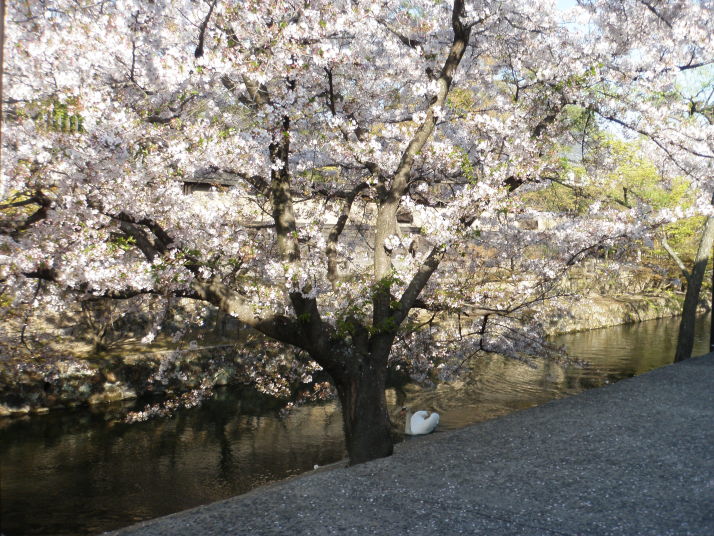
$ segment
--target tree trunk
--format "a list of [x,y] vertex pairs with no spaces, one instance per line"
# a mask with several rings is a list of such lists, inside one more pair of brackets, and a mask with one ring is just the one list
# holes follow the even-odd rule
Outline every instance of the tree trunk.
[[677,346],[674,361],[676,362],[691,358],[694,342],[694,328],[697,308],[701,288],[710,252],[714,243],[714,217],[709,216],[705,223],[693,268],[687,277],[687,288],[680,322]]
[[345,438],[350,464],[354,465],[378,458],[390,456],[393,452],[393,443],[390,418],[388,414],[385,393],[386,366],[373,364],[369,358],[363,358],[359,373],[336,381],[336,385],[342,409]]

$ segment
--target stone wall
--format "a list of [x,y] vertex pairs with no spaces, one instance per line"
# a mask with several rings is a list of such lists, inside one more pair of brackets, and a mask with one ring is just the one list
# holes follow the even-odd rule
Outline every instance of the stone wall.
[[556,303],[549,305],[548,322],[545,329],[549,335],[553,335],[588,330],[673,316],[681,313],[682,298],[676,294],[655,296],[631,295],[607,296],[585,296],[571,304]]
[[202,387],[211,387],[240,381],[242,377],[242,367],[233,346],[215,346],[204,348],[146,353],[131,353],[117,358],[97,360],[72,357],[56,357],[44,359],[5,362],[0,369],[0,417],[16,414],[43,413],[52,408],[99,404],[134,398],[142,395],[179,393]]

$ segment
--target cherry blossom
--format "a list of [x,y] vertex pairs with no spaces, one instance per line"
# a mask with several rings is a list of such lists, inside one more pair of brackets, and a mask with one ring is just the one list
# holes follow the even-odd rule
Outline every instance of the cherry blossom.
[[[653,228],[679,214],[657,213],[639,205],[621,211],[593,205],[588,215],[561,218],[551,228],[526,231],[523,224],[541,216],[523,202],[523,194],[548,187],[550,181],[602,180],[596,172],[570,178],[562,156],[573,132],[568,110],[585,110],[601,128],[618,128],[647,138],[671,173],[686,174],[702,192],[711,192],[712,124],[687,117],[687,100],[674,90],[683,72],[701,70],[714,61],[712,2],[582,1],[567,13],[558,12],[552,1],[408,1],[329,2],[188,0],[80,2],[65,0],[35,0],[8,5],[5,44],[0,280],[15,304],[46,306],[88,295],[124,299],[147,294],[195,299],[218,307],[271,339],[300,349],[306,363],[322,368],[331,378],[342,402],[348,448],[353,463],[392,453],[384,391],[388,364],[409,369],[416,377],[447,376],[475,352],[500,352],[521,358],[541,347],[542,323],[532,305],[562,293],[557,283],[567,269],[599,247],[646,236]],[[184,184],[214,184],[214,191],[184,195]]]

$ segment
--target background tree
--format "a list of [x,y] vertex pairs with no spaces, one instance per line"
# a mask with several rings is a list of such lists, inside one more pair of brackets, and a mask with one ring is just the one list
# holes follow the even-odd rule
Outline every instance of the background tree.
[[[701,290],[707,265],[714,243],[714,217],[710,210],[708,215],[701,225],[699,242],[696,254],[689,269],[685,264],[676,251],[665,242],[665,247],[677,264],[687,283],[685,299],[682,309],[675,360],[680,361],[691,357],[694,344],[694,327],[697,310],[700,303]],[[703,84],[698,84],[694,81],[689,81],[689,86],[679,90],[680,99],[688,101],[689,105],[687,113],[681,120],[697,125],[708,126],[710,131],[714,121],[714,71],[710,68],[705,71],[709,75]],[[702,161],[708,161],[705,170],[710,181],[712,174],[712,155],[714,151],[714,140],[710,133],[705,146],[709,153],[701,152],[692,156]],[[692,86],[696,86],[696,90],[692,91]],[[714,338],[714,328],[711,334]],[[714,197],[711,204],[714,205]]]

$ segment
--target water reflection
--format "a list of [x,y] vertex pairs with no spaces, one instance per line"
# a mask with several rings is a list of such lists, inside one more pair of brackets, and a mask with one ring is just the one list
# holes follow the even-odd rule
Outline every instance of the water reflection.
[[[301,407],[285,418],[280,418],[275,410],[265,409],[227,390],[201,407],[179,411],[174,418],[129,425],[116,421],[117,414],[84,410],[57,412],[13,422],[0,429],[0,483],[2,496],[1,531],[5,536],[25,534],[81,535],[97,533],[246,492],[254,487],[337,461],[344,456],[340,414],[335,404]],[[477,360],[463,383],[410,393],[409,405],[438,410],[442,415],[440,429],[454,429],[632,376],[671,362],[676,338],[677,319],[667,319],[558,337],[574,356],[590,362],[586,367],[562,367],[554,363],[537,362],[535,366],[491,356]],[[708,352],[708,335],[698,338],[695,355]],[[702,318],[698,331],[708,334],[708,318]]]
[[199,408],[179,412],[174,418],[128,425],[86,412],[61,412],[16,422],[2,430],[0,449],[2,477],[2,532],[7,536],[23,534],[93,534],[242,493],[261,485],[312,469],[315,464],[324,465],[344,457],[340,417],[334,404],[299,408],[286,418],[280,418],[275,411],[259,412],[244,409],[235,393],[225,391]]

